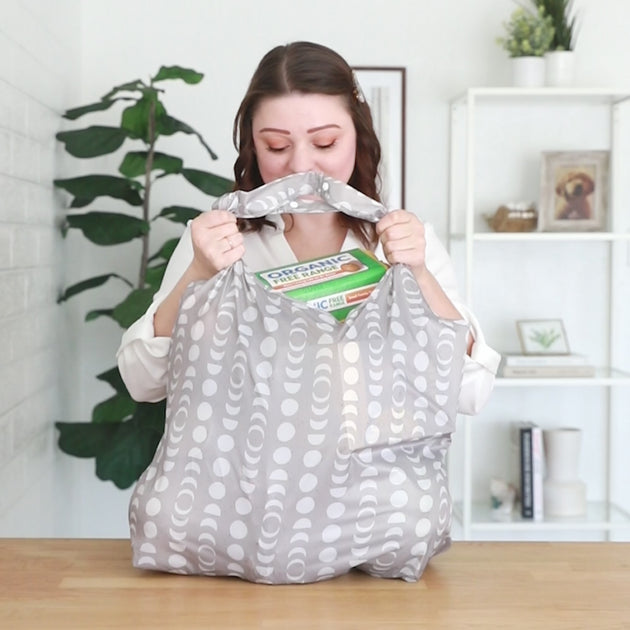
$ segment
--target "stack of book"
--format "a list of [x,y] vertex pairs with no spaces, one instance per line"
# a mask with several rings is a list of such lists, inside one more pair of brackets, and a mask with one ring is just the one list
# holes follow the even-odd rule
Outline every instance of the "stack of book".
[[512,428],[512,443],[516,452],[515,461],[517,465],[517,485],[519,489],[520,503],[520,512],[523,519],[542,520],[544,515],[543,479],[544,471],[544,456],[542,428],[531,422],[516,422]]
[[596,369],[589,362],[586,356],[578,354],[538,355],[505,354],[504,353],[500,373],[504,377],[530,378],[545,377],[593,377]]

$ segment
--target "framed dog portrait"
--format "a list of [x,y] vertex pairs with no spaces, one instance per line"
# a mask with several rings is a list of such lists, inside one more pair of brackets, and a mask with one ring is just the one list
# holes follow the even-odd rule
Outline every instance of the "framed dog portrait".
[[582,152],[543,152],[542,157],[541,180],[541,195],[539,211],[539,230],[544,231],[597,231],[605,229],[607,212],[609,173],[609,151],[584,151]]
[[569,354],[569,346],[563,322],[559,319],[548,319],[546,320],[518,320],[516,323],[521,349],[523,354],[532,355],[548,355]]

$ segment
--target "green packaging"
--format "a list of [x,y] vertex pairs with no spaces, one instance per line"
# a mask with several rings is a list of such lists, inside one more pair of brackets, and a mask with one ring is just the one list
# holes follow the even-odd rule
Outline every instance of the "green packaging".
[[306,303],[310,306],[329,312],[338,320],[343,321],[352,308],[366,299],[387,270],[387,265],[379,261],[369,252],[357,248],[319,258],[266,270],[256,273],[257,278],[272,291],[278,291],[292,298]]

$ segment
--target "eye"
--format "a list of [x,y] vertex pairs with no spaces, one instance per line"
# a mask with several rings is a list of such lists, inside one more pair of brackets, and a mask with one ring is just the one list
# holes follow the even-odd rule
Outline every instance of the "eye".
[[335,146],[336,142],[335,140],[325,143],[318,143],[314,146],[319,149],[323,150],[330,149]]
[[280,153],[284,151],[288,148],[288,144],[287,146],[269,146],[268,145],[267,150],[272,153]]

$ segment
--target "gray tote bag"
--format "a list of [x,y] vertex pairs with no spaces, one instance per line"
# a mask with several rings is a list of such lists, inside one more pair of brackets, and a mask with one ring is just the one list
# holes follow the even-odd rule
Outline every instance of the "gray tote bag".
[[[332,578],[356,568],[375,576],[418,580],[432,556],[448,547],[451,517],[446,458],[454,428],[465,350],[466,325],[436,317],[426,304],[411,271],[403,265],[391,266],[370,296],[339,323],[332,315],[264,288],[240,260],[208,281],[192,284],[183,297],[171,344],[165,432],[150,465],[138,481],[130,501],[129,517],[134,566],[173,573],[230,576],[267,584],[312,582]],[[317,173],[293,175],[249,192],[229,193],[215,204],[242,217],[263,216],[273,212],[340,211],[376,222],[386,209],[350,187]]]

